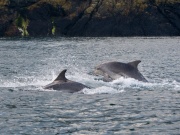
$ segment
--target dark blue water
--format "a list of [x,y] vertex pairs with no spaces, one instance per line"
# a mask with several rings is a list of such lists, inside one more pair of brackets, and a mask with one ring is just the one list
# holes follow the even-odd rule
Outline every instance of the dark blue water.
[[[150,134],[167,135],[180,133],[180,46],[180,37],[143,38],[139,37],[137,38],[54,38],[22,39],[0,39],[0,130],[0,134],[5,135],[15,134],[20,135],[55,135],[70,134],[77,135],[81,134],[90,135],[109,135],[130,134],[134,135],[145,134]],[[112,61],[129,62],[136,60],[142,60],[138,67],[149,83],[140,82],[133,79],[125,79],[121,78],[112,82],[104,82],[98,77],[91,74],[95,66],[104,62]],[[67,70],[67,78],[82,83],[93,88],[85,89],[78,93],[73,94],[50,90],[43,90],[43,86],[53,81],[59,72],[66,68]]]

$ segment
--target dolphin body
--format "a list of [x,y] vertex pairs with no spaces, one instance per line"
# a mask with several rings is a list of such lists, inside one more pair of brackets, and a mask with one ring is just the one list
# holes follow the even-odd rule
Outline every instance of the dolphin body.
[[74,81],[68,80],[65,76],[65,74],[67,70],[65,70],[67,69],[63,70],[53,82],[45,86],[44,85],[44,89],[50,89],[59,90],[72,93],[77,92],[85,88],[90,88],[80,83]]
[[148,82],[145,78],[139,71],[137,67],[138,65],[141,61],[139,60],[131,62],[127,63],[115,62],[110,62],[102,64],[96,67],[94,72],[96,76],[97,75],[101,75],[105,78],[102,79],[105,81],[111,81],[119,78],[123,76],[123,77],[127,78],[128,77],[133,78],[140,81],[147,82]]

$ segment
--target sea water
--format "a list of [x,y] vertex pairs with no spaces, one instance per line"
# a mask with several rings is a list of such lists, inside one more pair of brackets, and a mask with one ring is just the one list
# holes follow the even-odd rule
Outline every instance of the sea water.
[[[8,135],[12,134],[23,135],[63,135],[70,134],[77,135],[81,134],[90,135],[111,135],[128,134],[137,135],[142,134],[159,135],[180,134],[180,41],[179,37],[122,37],[86,38],[65,38],[57,37],[55,38],[13,38],[15,39],[3,38],[0,39],[0,128],[0,135]],[[104,82],[101,77],[92,75],[94,67],[105,62],[114,61],[125,62],[130,62],[136,60],[143,61],[138,65],[138,69],[149,82],[149,83],[140,82],[131,78],[120,78],[111,82]],[[67,69],[66,77],[71,80],[79,82],[91,87],[90,89],[84,89],[77,93],[65,93],[60,91],[43,89],[43,86],[53,81],[63,69]]]

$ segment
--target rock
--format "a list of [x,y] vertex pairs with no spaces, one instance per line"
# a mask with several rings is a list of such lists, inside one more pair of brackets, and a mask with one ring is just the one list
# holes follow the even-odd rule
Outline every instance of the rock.
[[7,8],[6,6],[8,5],[8,1],[2,1],[2,3],[0,3],[0,35],[1,37],[6,36],[19,36],[20,34],[19,30],[18,29],[14,23],[15,20],[17,16],[16,12],[15,12],[12,10]]
[[61,36],[180,36],[180,2],[176,0],[168,0],[164,1],[154,0],[144,0],[140,1],[136,0],[56,0],[52,1],[46,0],[1,0],[0,5],[0,36],[50,36],[54,35]]

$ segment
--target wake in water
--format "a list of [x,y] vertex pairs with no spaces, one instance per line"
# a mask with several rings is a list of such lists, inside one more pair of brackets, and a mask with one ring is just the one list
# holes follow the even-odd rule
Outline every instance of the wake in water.
[[[168,80],[168,79],[157,81],[159,82],[150,82],[146,83],[139,81],[136,80],[132,78],[120,78],[111,82],[105,82],[99,77],[87,74],[81,74],[77,73],[73,75],[67,75],[67,78],[74,80],[91,87],[90,89],[85,88],[81,91],[85,94],[96,94],[107,93],[111,94],[125,92],[129,90],[139,90],[137,91],[146,90],[152,90],[150,91],[157,90],[162,90],[164,89],[180,91],[180,83],[175,80]],[[54,72],[52,72],[51,77],[38,77],[34,76],[26,77],[25,76],[21,77],[16,77],[12,80],[8,80],[2,79],[0,81],[0,87],[3,88],[8,88],[12,90],[25,90],[23,91],[30,90],[49,91],[56,91],[54,90],[46,90],[41,87],[46,86],[44,85],[48,84],[54,80],[56,76]],[[52,78],[51,80],[47,80],[47,78]]]

